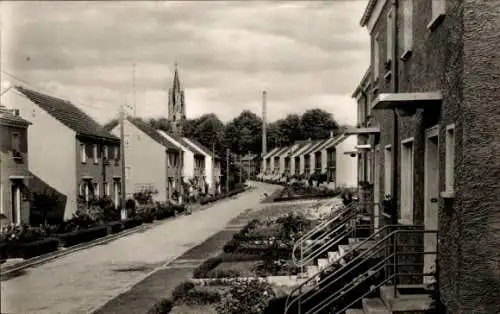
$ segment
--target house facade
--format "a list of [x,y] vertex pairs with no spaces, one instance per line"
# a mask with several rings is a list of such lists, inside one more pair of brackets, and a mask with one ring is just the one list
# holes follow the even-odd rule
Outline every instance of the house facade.
[[[500,220],[500,192],[498,183],[500,164],[498,144],[500,140],[500,106],[495,105],[500,95],[500,74],[495,62],[500,41],[498,34],[499,2],[493,1],[408,0],[402,1],[370,0],[360,24],[367,27],[371,37],[371,65],[354,94],[358,101],[358,128],[348,133],[358,136],[359,170],[360,179],[363,183],[361,196],[371,203],[376,226],[385,224],[422,225],[427,230],[438,230],[438,237],[422,236],[418,239],[423,245],[425,252],[437,251],[441,299],[445,304],[449,313],[500,313],[500,267],[491,261],[500,259],[498,227],[494,222]],[[436,256],[425,256],[422,274],[436,267]],[[378,205],[385,196],[392,198],[394,206],[387,209]]]
[[[164,202],[172,199],[175,190],[180,194],[180,179],[182,176],[182,151],[177,148],[174,144],[170,142],[147,123],[137,118],[127,117],[124,122],[126,188],[126,196],[132,198],[134,193],[149,191],[156,191],[152,198],[156,201],[160,201]],[[120,136],[120,126],[118,123],[110,132],[116,136]]]
[[194,148],[201,153],[204,157],[204,172],[203,176],[205,177],[204,181],[208,186],[208,190],[206,193],[214,194],[220,192],[221,178],[221,160],[219,156],[214,154],[214,152],[210,150],[205,146],[194,139],[184,137],[183,140],[188,143]]
[[60,193],[66,196],[62,218],[70,219],[79,206],[93,198],[108,196],[112,198],[118,207],[120,198],[121,175],[120,140],[116,136],[112,135],[94,120],[69,101],[51,96],[19,86],[11,89],[2,96],[2,101],[18,111],[20,116],[31,123],[28,133],[28,141],[30,149],[28,156],[28,162],[30,171]]
[[28,167],[29,163],[28,156],[28,128],[30,123],[19,116],[17,111],[10,110],[2,106],[0,109],[0,214],[2,214],[0,221],[0,226],[12,224],[16,225],[29,223],[30,215],[30,211],[29,194],[28,189],[30,176]]
[[261,176],[262,178],[267,180],[271,174],[272,173],[271,158],[280,148],[276,147],[262,157],[261,172]]

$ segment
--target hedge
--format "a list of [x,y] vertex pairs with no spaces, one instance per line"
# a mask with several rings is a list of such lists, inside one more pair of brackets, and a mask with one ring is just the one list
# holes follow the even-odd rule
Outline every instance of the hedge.
[[107,224],[107,225],[109,229],[109,233],[114,234],[118,233],[124,230],[124,226],[122,222],[120,221],[115,221]]
[[214,257],[206,260],[193,271],[193,277],[196,278],[206,278],[208,272],[212,270],[218,266],[223,261],[221,257]]
[[82,243],[87,242],[106,236],[108,230],[107,226],[97,226],[99,227],[94,227],[87,229],[82,229],[67,233],[61,234],[57,234],[56,236],[63,244],[63,246],[68,247]]
[[130,218],[120,221],[123,223],[124,229],[129,229],[135,227],[136,227],[142,224],[142,220],[135,218]]
[[167,299],[163,299],[158,302],[150,309],[148,310],[146,314],[165,314],[170,313],[173,307],[173,303],[171,300]]
[[59,244],[58,239],[54,238],[47,238],[39,240],[25,243],[19,242],[13,242],[2,244],[0,250],[3,250],[4,257],[11,258],[21,258],[26,259],[52,252],[57,251]]

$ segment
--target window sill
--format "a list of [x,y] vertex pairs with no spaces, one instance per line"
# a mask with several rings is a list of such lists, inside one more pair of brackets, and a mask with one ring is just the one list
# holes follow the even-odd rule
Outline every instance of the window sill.
[[451,199],[455,198],[455,193],[452,189],[451,191],[442,191],[440,194],[441,197],[445,199]]
[[412,54],[412,50],[410,49],[406,49],[400,57],[400,60],[404,61],[408,61],[410,58]]
[[444,19],[445,15],[444,13],[440,13],[432,20],[431,21],[427,26],[427,27],[431,32],[435,30],[442,22]]

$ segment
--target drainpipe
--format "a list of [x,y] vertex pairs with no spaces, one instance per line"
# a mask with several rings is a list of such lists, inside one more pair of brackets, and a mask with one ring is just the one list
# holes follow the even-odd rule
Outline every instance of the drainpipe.
[[[394,124],[392,148],[392,194],[392,203],[391,223],[395,226],[398,222],[398,212],[397,210],[398,206],[397,197],[398,191],[397,172],[399,141],[399,122],[397,110],[393,108],[393,122]],[[392,25],[393,39],[391,63],[392,83],[392,93],[398,93],[398,61],[397,51],[398,53],[397,38],[398,30],[397,26],[398,16],[397,12],[398,4],[398,0],[392,0],[392,5],[393,23]]]

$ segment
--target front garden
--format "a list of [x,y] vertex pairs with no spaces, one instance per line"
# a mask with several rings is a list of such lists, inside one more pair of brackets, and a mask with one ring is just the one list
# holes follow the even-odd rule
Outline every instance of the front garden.
[[295,277],[300,273],[300,269],[293,264],[291,258],[293,244],[302,234],[313,227],[318,222],[306,218],[303,214],[290,212],[286,214],[260,219],[254,219],[249,222],[224,245],[223,250],[218,256],[207,259],[193,271],[193,279],[182,283],[173,291],[171,298],[162,300],[147,312],[151,314],[170,313],[201,313],[244,314],[263,313],[268,306],[270,301],[281,296],[277,285],[270,283],[269,278],[278,276],[288,278]]
[[[128,214],[125,220],[120,219],[120,208],[116,208],[110,198],[100,198],[85,204],[79,203],[79,207],[71,219],[56,223],[45,221],[45,223],[37,227],[27,225],[3,227],[0,231],[0,263],[10,258],[20,258],[27,259],[56,251],[62,248],[66,248],[91,241],[148,223],[173,217],[185,212],[185,205],[179,205],[168,202],[152,202],[151,192],[134,195],[135,200],[129,199],[125,205]],[[230,192],[211,197],[206,197],[198,201],[203,205],[232,196],[245,190],[244,186],[239,186]]]
[[273,196],[272,201],[275,202],[312,199],[331,198],[340,195],[346,188],[340,187],[332,190],[324,186],[320,186],[308,185],[304,182],[297,181],[285,186],[280,192]]

